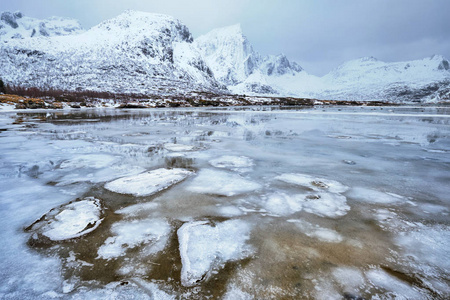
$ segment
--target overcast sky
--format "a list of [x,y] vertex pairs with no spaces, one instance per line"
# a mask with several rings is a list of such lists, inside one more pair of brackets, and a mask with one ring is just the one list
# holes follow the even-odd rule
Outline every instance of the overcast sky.
[[450,59],[450,0],[255,0],[83,0],[1,0],[0,11],[21,11],[27,16],[41,18],[60,16],[76,18],[87,29],[105,20],[116,16],[128,9],[167,14],[176,17],[189,27],[194,37],[206,33],[211,29],[240,23],[244,32],[256,51],[264,55],[284,53],[290,60],[297,61],[311,74],[322,75],[346,61],[365,56],[373,56],[384,61],[398,61],[419,59],[439,53]]

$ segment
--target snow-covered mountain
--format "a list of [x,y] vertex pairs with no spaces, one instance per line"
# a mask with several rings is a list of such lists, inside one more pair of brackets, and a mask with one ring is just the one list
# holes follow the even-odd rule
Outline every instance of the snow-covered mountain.
[[450,65],[447,59],[439,55],[434,56],[420,60],[401,62],[388,63],[380,61],[372,57],[366,57],[350,61],[343,64],[323,77],[322,80],[326,89],[321,93],[330,97],[339,98],[345,97],[360,100],[366,99],[371,100],[378,100],[403,101],[408,102],[412,101],[435,100],[450,100]]
[[381,62],[372,57],[359,59],[347,62],[323,77],[316,76],[309,74],[294,62],[290,62],[287,57],[283,55],[263,57],[255,51],[243,33],[239,25],[214,30],[196,39],[194,43],[202,54],[219,82],[227,86],[229,90],[237,94],[273,94],[286,96],[307,97],[322,99],[351,100],[383,100],[408,102],[413,101],[450,99],[450,78],[449,63],[443,56],[435,56],[421,60],[407,62],[389,63]]
[[69,18],[53,17],[41,20],[25,16],[19,11],[13,13],[9,12],[3,12],[0,17],[0,40],[11,39],[22,39],[30,37],[47,36],[45,37],[54,36],[58,36],[82,33],[84,30],[81,25],[77,20]]
[[39,37],[19,40],[11,39],[0,42],[0,76],[5,82],[27,86],[73,90],[90,90],[122,93],[173,94],[194,90],[218,90],[220,86],[200,54],[192,44],[193,38],[187,27],[177,20],[169,16],[132,11],[127,11],[117,17],[106,21],[84,32],[65,36]]
[[[298,64],[292,63],[283,55],[264,57],[254,50],[248,39],[244,36],[241,26],[238,24],[232,26],[216,29],[195,39],[194,44],[201,53],[219,82],[227,86],[231,91],[239,93],[251,93],[274,94],[278,92],[265,82],[264,77],[273,77],[283,75],[290,75],[294,76],[303,70]],[[236,89],[236,85],[241,87]]]
[[29,87],[52,88],[67,90],[83,90],[106,91],[116,93],[134,93],[168,95],[184,94],[193,91],[203,91],[255,95],[275,95],[338,100],[385,100],[402,102],[438,100],[450,101],[450,65],[447,59],[441,56],[406,62],[388,63],[371,58],[357,59],[344,64],[322,77],[309,74],[296,63],[289,60],[285,55],[263,56],[254,50],[239,25],[216,29],[194,40],[187,27],[171,16],[132,11],[127,11],[118,17],[105,21],[85,32],[76,20],[53,17],[42,21],[22,16],[21,12],[0,14],[0,78],[7,83]]

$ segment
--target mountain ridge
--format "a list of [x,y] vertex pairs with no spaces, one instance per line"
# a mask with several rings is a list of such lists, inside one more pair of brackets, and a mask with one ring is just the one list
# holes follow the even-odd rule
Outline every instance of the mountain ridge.
[[[206,34],[194,39],[187,26],[171,16],[128,10],[116,17],[102,22],[88,30],[82,29],[77,20],[54,17],[42,21],[24,16],[19,12],[13,13],[5,12],[0,15],[0,77],[9,84],[43,88],[56,88],[70,91],[87,90],[126,93],[173,95],[198,91],[258,95],[273,95],[341,100],[375,100],[399,102],[424,101],[450,101],[450,63],[445,57],[437,55],[419,60],[388,63],[369,56],[348,61],[321,77],[310,74],[295,62],[289,60],[284,54],[263,56],[254,49],[239,24],[215,29]],[[46,34],[37,34],[36,26],[46,27]]]

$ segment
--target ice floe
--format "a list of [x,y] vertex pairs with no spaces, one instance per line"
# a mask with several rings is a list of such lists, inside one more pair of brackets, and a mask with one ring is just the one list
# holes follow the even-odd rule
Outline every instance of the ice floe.
[[189,145],[180,144],[170,143],[166,143],[165,145],[164,143],[164,148],[167,150],[175,152],[180,152],[191,151],[195,149],[195,146]]
[[249,192],[259,189],[261,185],[255,182],[248,180],[241,176],[236,174],[232,174],[227,172],[205,169],[200,171],[198,175],[191,183],[187,188],[190,191],[200,193],[220,195],[227,196],[232,196]]
[[236,156],[226,155],[209,161],[210,164],[215,167],[220,168],[225,168],[230,169],[236,171],[248,171],[254,164],[253,160],[250,158],[243,156]]
[[296,174],[290,173],[292,174],[283,174],[279,176],[275,177],[275,179],[291,184],[298,185],[311,189],[315,191],[327,191],[333,193],[342,193],[348,190],[348,187],[339,182],[332,180],[316,177],[308,175],[295,173]]
[[99,199],[96,199],[92,197],[88,197],[79,201],[75,201],[51,210],[26,229],[34,233],[31,239],[35,239],[39,240],[43,236],[53,241],[60,241],[79,237],[93,231],[99,226],[102,221],[102,207]]
[[338,243],[343,240],[342,236],[336,231],[331,229],[321,227],[316,224],[312,224],[302,220],[296,220],[292,219],[287,221],[293,223],[305,234],[310,237],[319,239],[320,241],[327,242]]
[[170,169],[161,168],[132,176],[124,177],[105,184],[105,188],[116,193],[127,194],[131,194],[137,196],[147,196],[165,189],[183,180],[187,177],[193,174],[193,172],[180,168]]
[[265,209],[270,213],[277,215],[281,215],[286,216],[302,210],[319,216],[329,217],[333,218],[345,215],[350,209],[346,201],[346,197],[342,195],[331,193],[323,193],[307,194],[297,194],[291,195],[283,193],[275,193],[264,196],[263,197]]
[[149,219],[145,220],[141,220],[123,221],[113,224],[111,231],[113,233],[112,237],[107,238],[103,245],[97,250],[98,258],[107,259],[113,259],[125,255],[128,250],[136,247],[145,245],[145,255],[155,254],[163,250],[167,243],[171,228],[167,221],[163,219]]
[[212,272],[222,268],[226,262],[240,260],[250,256],[253,252],[252,247],[247,243],[250,237],[251,227],[248,223],[242,220],[229,220],[221,223],[211,224],[207,221],[198,221],[187,223],[180,227],[177,233],[180,246],[180,254],[182,263],[181,278],[182,285],[189,287],[197,284],[204,280],[208,279]]
[[403,197],[392,193],[386,193],[371,189],[360,187],[353,187],[346,195],[358,201],[371,203],[378,204],[391,204],[407,200]]

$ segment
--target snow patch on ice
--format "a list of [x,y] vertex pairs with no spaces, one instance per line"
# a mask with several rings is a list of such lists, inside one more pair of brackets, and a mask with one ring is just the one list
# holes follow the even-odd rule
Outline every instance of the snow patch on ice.
[[120,214],[127,215],[128,217],[135,216],[146,211],[152,211],[158,208],[159,204],[155,202],[149,202],[145,203],[141,203],[133,205],[117,210],[115,213]]
[[194,173],[184,169],[175,168],[177,169],[167,169],[161,168],[132,176],[124,177],[108,183],[105,186],[105,188],[116,193],[129,194],[137,196],[147,196],[165,189],[183,180]]
[[334,193],[342,193],[348,190],[348,187],[336,181],[317,177],[312,176],[303,174],[282,174],[282,175],[275,177],[275,179],[288,183],[302,186],[306,187],[315,191],[326,191]]
[[312,224],[308,222],[301,220],[288,220],[288,222],[295,223],[298,228],[306,235],[310,237],[316,238],[322,241],[327,242],[337,243],[342,242],[343,238],[337,231],[330,229],[321,227],[316,224]]
[[206,169],[200,171],[198,175],[191,183],[187,188],[188,190],[193,192],[211,194],[227,196],[232,196],[257,190],[257,189],[261,188],[261,185],[255,182],[246,179],[240,175],[227,173],[227,172]]
[[377,204],[392,204],[397,203],[401,201],[406,201],[404,197],[402,196],[391,193],[386,193],[375,190],[370,189],[361,187],[353,187],[347,194],[347,196],[359,201]]
[[108,238],[102,246],[98,250],[98,258],[107,259],[113,259],[125,255],[128,249],[131,249],[141,245],[149,245],[149,247],[145,247],[145,255],[155,254],[163,250],[166,246],[171,229],[171,227],[166,220],[160,219],[148,219],[146,220],[140,220],[124,221],[113,224],[111,230],[114,236]]
[[99,226],[103,219],[101,219],[102,212],[101,201],[92,197],[88,197],[80,201],[76,201],[51,210],[31,226],[30,231],[37,233],[37,238],[41,234],[54,241],[60,241],[79,237],[95,230]]
[[345,292],[353,293],[360,289],[365,283],[365,279],[362,272],[356,268],[352,267],[337,267],[331,273],[335,281],[343,288]]
[[371,283],[377,287],[385,289],[394,299],[422,299],[423,295],[412,286],[390,275],[386,272],[380,269],[373,269],[366,272],[366,276]]
[[201,281],[208,278],[212,271],[220,269],[224,266],[226,262],[241,260],[251,255],[253,251],[251,246],[246,243],[250,237],[251,228],[249,224],[241,220],[231,220],[216,224],[214,226],[205,221],[200,221],[185,223],[178,231],[178,236],[180,247],[180,254],[182,263],[181,278],[181,282],[183,286],[194,286]]
[[254,164],[253,160],[247,157],[243,156],[236,156],[226,155],[209,161],[210,164],[215,167],[220,168],[225,168],[230,169],[236,171],[246,171],[250,169]]
[[168,143],[164,145],[164,147],[165,149],[170,151],[177,152],[191,151],[195,149],[195,147],[191,145],[178,144],[172,143]]
[[235,299],[244,300],[251,300],[255,298],[250,294],[246,292],[243,291],[234,284],[233,284],[229,286],[226,293],[225,294],[222,299],[225,300],[237,300]]
[[243,211],[236,207],[232,206],[222,206],[218,208],[218,212],[221,216],[228,217],[234,217],[239,216],[243,214]]
[[60,164],[60,168],[63,169],[89,168],[93,168],[97,169],[106,167],[112,164],[117,158],[113,156],[109,155],[95,154],[90,154],[88,155],[83,155],[64,161]]
[[346,197],[338,194],[328,193],[304,194],[289,195],[282,193],[275,193],[267,196],[263,196],[264,204],[267,211],[277,215],[281,215],[286,216],[302,210],[319,216],[335,218],[345,215],[350,209],[346,201]]
[[265,201],[265,209],[269,212],[273,214],[279,215],[283,215],[283,216],[292,214],[302,209],[303,195],[297,195],[291,196],[284,193],[275,193],[262,197]]

